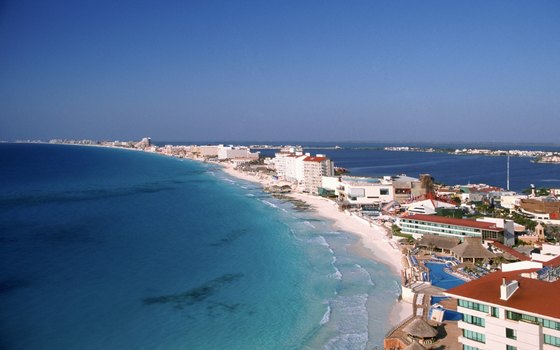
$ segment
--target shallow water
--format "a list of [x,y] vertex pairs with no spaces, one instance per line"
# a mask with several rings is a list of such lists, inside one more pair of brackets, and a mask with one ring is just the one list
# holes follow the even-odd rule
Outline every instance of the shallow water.
[[334,231],[329,223],[317,219],[313,213],[293,210],[293,205],[270,197],[253,184],[231,178],[214,166],[138,152],[88,147],[46,145],[4,145],[0,146],[0,255],[2,262],[0,269],[0,347],[10,349],[97,349],[101,348],[198,349],[224,348],[233,349],[263,348],[270,349],[360,349],[381,345],[391,307],[398,294],[397,278],[386,266],[352,253],[358,238],[343,232]]

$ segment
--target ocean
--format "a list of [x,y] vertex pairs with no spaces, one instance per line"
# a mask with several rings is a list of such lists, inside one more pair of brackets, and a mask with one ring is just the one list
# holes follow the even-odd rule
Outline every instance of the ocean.
[[364,349],[382,345],[384,333],[391,327],[387,320],[399,292],[399,278],[384,265],[357,253],[358,239],[352,235],[332,229],[329,222],[317,218],[312,212],[295,210],[292,204],[270,197],[254,184],[229,177],[216,166],[140,152],[92,147],[30,144],[0,144],[0,310],[0,349]]

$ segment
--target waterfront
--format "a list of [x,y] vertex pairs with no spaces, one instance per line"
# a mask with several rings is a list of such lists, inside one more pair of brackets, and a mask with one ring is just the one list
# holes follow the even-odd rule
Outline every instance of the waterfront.
[[[321,150],[307,149],[311,152],[320,152],[325,154],[333,160],[337,166],[347,168],[352,175],[363,176],[379,176],[394,175],[403,173],[415,177],[425,173],[431,174],[437,182],[452,185],[458,184],[463,185],[481,183],[506,188],[507,158],[478,155],[456,155],[441,153],[415,152],[403,152],[375,150]],[[523,157],[510,157],[510,189],[519,192],[530,187],[530,183],[538,187],[560,187],[560,164],[543,164],[531,162],[531,158]]]
[[[94,347],[161,345],[163,349],[188,344],[190,348],[217,347],[226,341],[230,348],[256,347],[358,349],[380,345],[385,331],[404,317],[388,318],[399,291],[398,275],[399,253],[384,254],[394,249],[368,226],[360,226],[333,207],[333,203],[317,197],[302,195],[298,197],[318,209],[323,218],[312,212],[294,210],[292,203],[263,194],[262,187],[225,175],[220,166],[146,153],[104,148],[51,145],[7,144],[3,146],[2,181],[7,184],[0,198],[0,204],[5,210],[1,218],[4,247],[2,258],[16,263],[2,270],[2,295],[9,321],[2,325],[1,334],[20,335],[3,339],[6,344],[30,348],[52,348],[44,341],[58,326],[70,327],[71,331],[49,343],[72,347],[80,346],[86,330],[108,335],[102,339],[88,340]],[[437,158],[431,162],[421,157],[415,162],[403,156],[399,164],[386,154],[432,154],[407,152],[388,152],[373,159],[369,150],[331,150],[353,172],[370,172],[400,167],[430,167],[432,174],[445,173],[450,164]],[[123,333],[116,334],[117,324],[107,328],[108,323],[135,316]],[[27,336],[26,322],[40,329],[32,337]],[[45,321],[35,316],[55,319],[45,330]],[[133,249],[132,254],[116,253],[124,247]],[[217,329],[224,337],[211,337]],[[192,330],[186,333],[180,329],[185,326]],[[53,248],[57,257],[47,255]],[[89,316],[82,320],[83,309]],[[82,319],[78,328],[72,325]],[[90,297],[101,301],[91,303]],[[31,214],[33,221],[24,219]]]
[[0,197],[2,244],[0,254],[2,261],[0,299],[3,311],[0,333],[3,348],[38,349],[73,348],[178,348],[201,349],[226,347],[231,349],[262,348],[298,349],[302,348],[361,349],[381,344],[385,332],[390,326],[387,320],[399,292],[398,276],[385,265],[356,253],[359,240],[310,213],[293,211],[291,203],[277,200],[263,193],[260,186],[229,177],[217,166],[145,153],[95,147],[1,144],[1,177],[4,184]]

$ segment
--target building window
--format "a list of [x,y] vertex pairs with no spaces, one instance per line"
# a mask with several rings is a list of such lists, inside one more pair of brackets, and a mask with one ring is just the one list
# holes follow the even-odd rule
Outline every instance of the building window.
[[491,307],[491,316],[496,317],[496,318],[499,317],[499,308],[493,307]]
[[470,324],[476,325],[481,327],[485,327],[485,322],[483,318],[478,317],[466,314],[463,314],[463,321]]
[[523,316],[519,313],[518,313],[511,311],[507,311],[506,316],[506,318],[515,321],[519,321],[522,317]]
[[560,322],[558,322],[550,320],[544,319],[543,322],[543,326],[547,328],[555,329],[556,330],[560,330]]
[[478,348],[472,346],[466,345],[463,344],[463,345],[462,349],[465,350],[482,350]]
[[560,347],[560,338],[556,337],[546,334],[544,334],[544,343],[558,347]]
[[485,343],[485,335],[480,333],[464,329],[463,330],[463,337],[464,337],[471,340],[483,343]]
[[510,339],[516,340],[517,339],[516,335],[516,331],[514,329],[506,328],[506,337]]
[[477,311],[488,313],[489,309],[490,308],[486,305],[481,304],[473,302],[460,299],[458,299],[458,306],[464,307],[470,309]]
[[380,195],[389,195],[389,189],[383,188],[381,189],[380,190]]
[[506,350],[517,350],[517,347],[510,345],[506,345]]

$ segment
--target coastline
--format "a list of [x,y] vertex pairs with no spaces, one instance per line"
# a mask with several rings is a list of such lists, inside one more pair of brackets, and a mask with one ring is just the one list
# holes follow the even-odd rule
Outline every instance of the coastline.
[[[286,196],[303,201],[311,206],[314,211],[313,214],[325,221],[330,222],[334,229],[346,232],[358,237],[359,241],[356,248],[356,254],[366,258],[374,260],[388,266],[394,275],[400,279],[400,273],[402,269],[402,253],[391,244],[380,226],[367,223],[362,219],[347,212],[340,211],[333,201],[325,198],[302,193],[290,193]],[[220,166],[222,171],[233,177],[257,184],[264,187],[274,184],[278,184],[278,180],[272,180],[269,176],[261,175],[257,176],[236,170],[231,163],[213,163]],[[395,300],[389,316],[389,323],[393,326],[410,317],[413,312],[413,305],[401,300]],[[144,150],[119,147],[110,147],[102,145],[70,144],[77,146],[89,146],[105,148],[131,150],[145,152]],[[203,162],[199,158],[183,158],[197,162]],[[168,157],[174,156],[159,153],[146,152]]]
[[[303,201],[310,205],[314,210],[314,214],[323,220],[330,222],[335,229],[347,232],[359,238],[358,254],[362,256],[379,262],[389,267],[392,272],[400,278],[400,272],[402,268],[402,264],[401,260],[402,256],[401,252],[389,243],[389,239],[386,236],[383,228],[377,225],[366,223],[363,219],[339,210],[333,201],[321,197],[300,193],[289,193],[287,196]],[[389,319],[392,326],[397,324],[411,316],[413,311],[412,304],[396,300],[392,308]],[[224,172],[231,176],[247,181],[259,184],[264,187],[275,182],[267,178],[254,176],[237,170],[230,164],[220,164]]]

